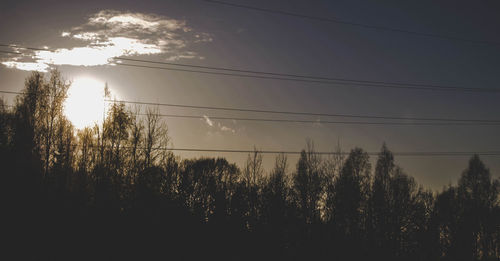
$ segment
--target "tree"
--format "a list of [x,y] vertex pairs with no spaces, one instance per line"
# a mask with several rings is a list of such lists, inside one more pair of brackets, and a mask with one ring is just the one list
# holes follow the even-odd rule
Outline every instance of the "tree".
[[[437,232],[436,235],[438,237],[439,245],[439,251],[438,255],[445,258],[445,260],[458,260],[468,258],[467,250],[458,245],[458,240],[460,236],[460,225],[462,216],[461,205],[458,199],[458,192],[456,188],[450,185],[437,195],[436,201],[433,213]],[[461,255],[465,253],[465,257]]]
[[495,257],[495,250],[496,246],[493,245],[495,228],[500,225],[500,221],[494,217],[495,204],[498,200],[500,187],[498,181],[492,181],[490,172],[476,154],[470,160],[467,168],[462,174],[458,183],[458,191],[463,213],[462,228],[464,234],[460,238],[461,244],[467,251],[467,256],[471,259],[475,260]]
[[95,147],[97,146],[94,135],[94,128],[86,127],[77,131],[79,154],[77,158],[77,165],[78,171],[85,174],[92,169],[95,165],[97,156],[95,152]]
[[178,190],[184,204],[198,217],[204,222],[208,222],[216,212],[219,216],[224,216],[224,213],[229,213],[229,203],[230,199],[233,194],[231,188],[237,179],[238,171],[234,164],[230,164],[224,159],[218,159],[203,158],[196,160],[184,160],[181,165],[180,178]]
[[7,105],[4,100],[4,99],[0,97],[0,149],[1,153],[0,154],[0,158],[3,159],[5,155],[6,151],[10,144],[10,136],[11,132],[10,127],[10,123],[13,115],[12,114],[8,109]]
[[260,189],[264,172],[262,165],[262,154],[254,147],[254,152],[250,155],[249,153],[245,167],[243,171],[243,182],[246,188],[245,195],[247,196],[246,203],[247,201],[246,220],[246,224],[247,228],[251,230],[254,229],[260,217],[261,213],[261,206]]
[[391,242],[391,226],[394,225],[392,220],[390,220],[392,208],[391,203],[393,194],[391,190],[391,186],[397,183],[392,181],[394,180],[396,167],[394,163],[394,156],[388,149],[385,143],[384,143],[379,154],[375,169],[374,179],[369,200],[369,223],[368,227],[371,239],[376,246],[373,248],[386,255],[390,254],[395,250],[388,247]]
[[428,222],[429,224],[433,202],[433,198],[432,193],[424,191],[418,187],[414,179],[406,174],[402,169],[394,163],[394,157],[385,144],[383,145],[377,161],[374,178],[368,203],[369,207],[367,215],[368,221],[367,232],[375,254],[379,257],[402,259],[415,259],[420,256],[424,259],[431,256],[421,255],[423,249],[430,251],[426,241],[430,239],[426,234],[429,233]]
[[498,227],[500,223],[497,215],[499,191],[499,185],[498,181],[492,181],[489,169],[486,168],[484,164],[476,154],[469,160],[469,164],[467,168],[462,174],[456,187],[451,186],[438,195],[434,211],[435,219],[437,224],[441,248],[441,255],[450,260],[482,260],[498,258],[498,238]]
[[75,161],[76,141],[72,124],[61,114],[59,117],[53,144],[54,148],[54,155],[51,162],[55,186],[58,187],[61,193],[66,189],[71,182],[73,171],[75,168]]
[[334,211],[333,217],[337,228],[343,235],[350,237],[359,237],[362,230],[364,221],[363,219],[367,209],[366,203],[369,191],[370,173],[371,166],[369,162],[369,155],[360,148],[354,148],[345,161],[340,176],[335,180]]
[[67,83],[62,77],[59,71],[55,70],[51,72],[50,80],[42,86],[42,108],[44,108],[42,115],[42,132],[45,140],[43,146],[45,150],[44,152],[45,156],[45,174],[46,176],[50,165],[51,157],[54,157],[53,144],[54,146],[54,135],[56,135],[58,131],[64,132],[65,126],[68,123],[63,114],[63,104],[67,96],[67,92],[71,83]]
[[387,212],[387,217],[388,222],[385,228],[386,242],[391,252],[385,254],[392,255],[398,258],[408,259],[414,257],[417,253],[417,243],[413,237],[416,232],[421,229],[415,221],[415,217],[426,214],[417,212],[419,210],[426,210],[417,207],[417,198],[419,191],[414,179],[405,174],[400,167],[396,167],[394,173],[393,177],[391,177],[390,184],[388,201],[389,208]]
[[168,136],[168,129],[165,123],[160,120],[159,110],[157,106],[156,109],[147,108],[145,124],[144,145],[144,163],[145,167],[149,167],[153,164],[158,164],[159,161],[165,160],[167,156],[165,148],[168,144],[170,139]]
[[[43,74],[39,72],[34,72],[25,80],[25,92],[16,98],[15,118],[13,126],[14,131],[13,144],[16,153],[19,153],[18,158],[28,159],[28,163],[21,167],[21,173],[25,174],[30,173],[38,176],[35,169],[41,167],[44,177],[47,177],[54,157],[54,149],[55,135],[58,128],[59,120],[64,120],[62,114],[63,104],[69,84],[61,76],[57,70],[52,70],[48,82]],[[24,169],[29,166],[31,169]]]
[[144,122],[142,117],[140,117],[140,108],[136,107],[134,112],[131,115],[131,121],[130,142],[129,140],[130,146],[130,154],[129,166],[129,175],[131,178],[135,178],[136,174],[143,168],[142,163],[142,157],[144,154],[142,149],[144,141]]
[[262,178],[264,171],[262,165],[262,155],[255,147],[253,153],[248,155],[245,167],[243,172],[243,176],[244,182],[249,189],[252,187],[256,187],[259,183],[261,178]]
[[106,162],[110,164],[109,166],[118,173],[122,173],[124,160],[122,153],[122,147],[127,140],[129,135],[129,130],[131,123],[131,118],[123,103],[113,103],[103,124],[103,146],[107,154],[106,157]]
[[338,145],[335,152],[327,156],[328,157],[324,160],[323,169],[325,177],[324,184],[324,192],[322,198],[323,207],[322,210],[322,219],[330,225],[334,224],[333,223],[333,216],[335,205],[334,206],[335,185],[335,181],[340,175],[344,162],[345,158],[340,146]]
[[[262,153],[256,150],[249,155],[243,171],[223,158],[180,159],[165,148],[170,141],[167,127],[160,117],[158,108],[148,110],[144,118],[137,109],[134,114],[122,103],[113,103],[102,124],[76,131],[61,110],[67,83],[58,72],[52,72],[48,80],[43,73],[33,73],[25,80],[25,90],[17,97],[14,109],[9,109],[0,98],[0,149],[2,208],[7,226],[4,233],[10,242],[23,242],[22,248],[32,248],[36,254],[22,259],[71,259],[71,253],[89,253],[89,258],[97,256],[103,259],[144,259],[144,254],[160,254],[167,245],[170,256],[180,259],[216,253],[222,258],[253,259],[264,254],[269,259],[315,258],[349,260],[381,259],[388,260],[498,260],[500,255],[500,179],[493,180],[489,170],[477,155],[471,158],[457,185],[448,187],[436,195],[424,189],[395,163],[394,156],[384,143],[379,154],[372,181],[369,154],[359,148],[353,148],[345,159],[340,149],[325,159],[316,152],[311,141],[301,153],[295,169],[289,177],[287,157],[283,154],[277,155],[273,170],[265,176]],[[105,246],[104,254],[87,246],[88,241]]]
[[11,182],[5,182],[8,175],[12,175],[11,171],[12,161],[12,131],[13,113],[10,111],[5,103],[4,99],[0,97],[0,165],[4,169],[4,173],[3,177],[0,177],[4,179],[4,184],[7,184]]
[[314,146],[312,142],[307,142],[307,151],[302,149],[296,171],[293,177],[293,189],[300,212],[301,218],[308,224],[318,222],[320,219],[320,215],[319,202],[322,191],[322,182],[324,177],[321,166],[321,158],[314,150]]
[[287,158],[285,154],[280,154],[276,157],[274,168],[266,180],[263,190],[264,211],[266,215],[266,219],[272,227],[277,227],[281,225],[287,217],[288,199],[290,194],[288,185],[289,181],[289,178],[287,174]]

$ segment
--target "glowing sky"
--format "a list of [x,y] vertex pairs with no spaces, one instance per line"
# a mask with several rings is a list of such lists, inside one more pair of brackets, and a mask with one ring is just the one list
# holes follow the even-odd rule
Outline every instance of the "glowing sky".
[[[166,55],[165,60],[173,60],[195,58],[203,58],[194,52],[183,50],[190,41],[197,42],[212,41],[207,33],[200,34],[192,31],[192,29],[186,26],[184,21],[171,19],[157,15],[115,11],[117,10],[104,10],[91,15],[86,23],[72,28],[68,31],[61,32],[60,36],[78,40],[80,46],[69,48],[59,48],[51,50],[39,50],[19,56],[15,56],[2,62],[6,67],[29,71],[34,70],[46,72],[53,65],[93,66],[113,64],[113,57],[162,54]],[[12,48],[16,51],[24,51],[19,48]]]
[[[118,56],[159,61],[175,61],[180,63],[331,77],[472,87],[497,88],[500,77],[500,47],[392,33],[231,8],[195,0],[177,1],[72,1],[52,0],[46,1],[6,0],[0,9],[0,43],[16,44],[40,48],[36,50],[1,48],[6,51],[23,51],[23,55],[0,54],[0,90],[20,91],[30,70],[46,71],[57,67],[68,80],[74,80],[73,96],[66,109],[78,115],[82,98],[97,93],[106,81],[114,94],[125,100],[241,108],[412,117],[434,117],[499,119],[500,103],[499,94],[399,90],[345,86],[336,87],[298,82],[229,77],[118,66],[113,58]],[[315,140],[317,150],[331,151],[339,142],[345,151],[357,145],[368,151],[378,151],[384,141],[393,151],[498,151],[500,147],[499,127],[413,126],[374,126],[248,122],[229,120],[214,120],[214,116],[279,118],[284,116],[161,107],[161,113],[202,116],[198,119],[166,118],[174,146],[182,148],[251,149],[255,147],[266,150],[299,150],[304,148],[306,137]],[[467,1],[440,2],[432,1],[339,1],[269,1],[227,0],[241,3],[324,17],[336,17],[343,20],[467,38],[490,40],[499,42],[500,12],[498,1],[471,2]],[[422,184],[435,189],[456,181],[467,162],[467,157],[413,158],[396,157],[396,161]],[[239,164],[245,161],[247,155],[184,152],[181,157],[193,157],[219,155]],[[496,178],[500,170],[500,157],[484,157]],[[273,163],[273,156],[264,156],[265,167],[269,170]],[[319,117],[288,117],[293,119],[327,120]],[[101,114],[103,107],[93,105],[94,115]],[[84,119],[80,116],[82,126],[88,124],[95,116]],[[290,156],[290,169],[294,169],[296,157]],[[11,103],[13,97],[5,95]]]
[[[102,124],[103,119],[111,104],[106,102],[105,89],[105,83],[97,80],[91,77],[80,77],[73,80],[68,92],[68,96],[64,105],[64,113],[77,129],[82,129],[86,127],[91,127],[95,124]],[[107,91],[112,92],[115,99],[120,99],[116,90],[109,90]]]

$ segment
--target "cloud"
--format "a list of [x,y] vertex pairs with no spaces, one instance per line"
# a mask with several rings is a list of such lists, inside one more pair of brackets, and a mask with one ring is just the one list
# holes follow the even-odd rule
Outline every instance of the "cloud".
[[211,121],[209,117],[205,115],[202,117],[206,120],[205,121],[207,124],[208,125],[211,127],[213,127],[214,123],[213,125],[213,121]]
[[312,126],[317,127],[323,127],[323,124],[320,118],[319,118],[317,119],[316,119],[314,123],[313,122]]
[[116,11],[112,10],[103,10],[89,17],[86,23],[62,32],[58,37],[69,38],[73,43],[73,47],[34,51],[30,54],[25,54],[26,50],[22,50],[24,54],[2,62],[5,66],[22,70],[31,70],[46,71],[53,65],[94,66],[113,64],[113,58],[121,56],[150,55],[160,55],[164,59],[169,61],[183,59],[204,59],[197,53],[188,49],[192,44],[212,41],[212,37],[209,33],[197,32],[188,26],[185,21],[167,18],[159,15]]
[[226,126],[221,126],[220,123],[218,124],[221,130],[221,131],[232,132],[230,133],[235,133],[235,129],[230,128]]
[[47,64],[40,63],[26,62],[9,61],[5,62],[2,62],[6,67],[11,68],[15,68],[20,70],[33,71],[43,71],[43,72],[47,71],[49,67]]
[[228,132],[233,133],[233,134],[237,131],[234,129],[223,125],[219,122],[216,123],[212,120],[206,115],[203,115],[204,122],[211,128],[213,128],[217,130],[215,131]]

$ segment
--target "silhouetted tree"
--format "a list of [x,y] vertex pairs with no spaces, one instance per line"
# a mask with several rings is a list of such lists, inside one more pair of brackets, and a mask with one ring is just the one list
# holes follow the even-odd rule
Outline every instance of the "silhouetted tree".
[[323,207],[322,210],[322,218],[328,225],[333,225],[333,216],[335,205],[335,181],[340,175],[345,159],[344,155],[341,149],[340,145],[338,145],[335,152],[327,156],[323,162],[323,169],[325,177],[324,184],[324,190],[322,198]]
[[377,160],[372,188],[369,201],[369,218],[370,224],[368,228],[370,230],[375,249],[387,252],[384,254],[389,254],[390,250],[388,244],[391,239],[391,232],[389,228],[393,224],[389,217],[390,212],[393,208],[390,204],[392,199],[391,186],[391,181],[395,175],[395,171],[394,156],[387,148],[385,144],[383,144],[381,151]]
[[103,146],[105,146],[107,154],[107,160],[111,165],[108,166],[113,169],[118,173],[122,174],[124,159],[124,155],[122,154],[123,146],[125,146],[127,140],[129,135],[129,129],[131,122],[130,114],[126,109],[124,103],[113,103],[108,113],[108,116],[103,124],[103,135],[104,141]]
[[140,148],[143,147],[144,139],[144,121],[142,117],[140,117],[140,108],[136,107],[134,112],[132,112],[131,117],[130,143],[130,156],[129,165],[130,163],[129,172],[130,170],[129,176],[134,177],[143,167],[141,163],[142,160],[143,150]]
[[166,125],[164,122],[160,121],[159,110],[158,108],[154,109],[148,108],[147,110],[145,122],[144,146],[144,163],[145,167],[149,167],[154,164],[166,159],[165,149],[157,149],[160,148],[164,148],[169,144],[168,130]]
[[357,259],[362,252],[353,252],[358,246],[363,244],[363,232],[365,232],[367,205],[367,201],[369,190],[370,176],[371,166],[369,162],[368,154],[359,148],[354,148],[350,153],[344,163],[340,176],[335,180],[334,189],[334,206],[333,219],[335,223],[335,229],[338,234],[337,236],[341,243],[341,247],[340,251],[342,256],[347,257],[346,254],[352,254]]
[[40,104],[39,117],[38,121],[40,125],[39,133],[41,140],[40,148],[44,163],[44,175],[48,176],[49,169],[53,162],[56,153],[56,149],[54,145],[57,132],[65,128],[66,121],[63,115],[63,109],[64,101],[67,96],[67,91],[70,85],[71,84],[66,82],[58,71],[54,70],[51,73],[50,79],[46,82],[42,80],[38,95],[38,97]]
[[254,152],[250,155],[249,153],[246,163],[242,176],[244,185],[246,189],[245,193],[246,197],[246,223],[247,229],[253,230],[256,225],[258,221],[261,217],[260,205],[261,201],[260,194],[261,185],[264,172],[262,165],[262,154],[254,147]]
[[97,146],[96,141],[94,129],[89,127],[86,127],[81,130],[78,130],[77,133],[79,154],[77,156],[78,160],[77,161],[77,165],[78,171],[85,174],[95,166],[97,158],[96,147]]
[[498,199],[500,187],[498,181],[492,181],[489,169],[488,170],[476,154],[470,159],[468,167],[463,173],[458,182],[458,192],[459,200],[462,205],[462,224],[461,231],[462,235],[458,238],[461,249],[464,252],[462,257],[471,260],[477,260],[489,258],[495,256],[495,246],[491,244],[493,242],[495,227],[499,225],[499,221],[494,219],[494,212],[495,204]]
[[266,220],[273,226],[279,226],[286,218],[288,205],[288,201],[290,196],[289,185],[289,178],[287,172],[287,158],[285,154],[279,154],[276,158],[274,168],[265,182],[263,190],[263,202],[265,205],[264,213],[267,215]]
[[[144,118],[137,107],[134,113],[123,103],[114,101],[101,123],[77,131],[63,114],[62,108],[69,83],[56,71],[52,71],[49,78],[37,71],[26,78],[24,91],[16,98],[15,106],[10,110],[0,98],[0,150],[2,214],[7,226],[2,232],[15,249],[18,259],[66,260],[83,259],[123,260],[156,259],[161,256],[185,260],[211,258],[237,260],[273,259],[408,260],[500,260],[500,179],[493,180],[489,171],[477,155],[472,157],[456,186],[449,186],[436,195],[420,186],[396,164],[394,156],[384,143],[379,154],[372,179],[368,154],[360,148],[353,148],[345,159],[340,147],[332,156],[321,158],[310,141],[301,153],[295,169],[289,176],[287,157],[283,154],[276,156],[274,169],[266,176],[261,153],[255,149],[242,169],[222,158],[181,159],[166,148],[170,142],[166,124],[161,120],[159,109],[147,109]],[[108,90],[105,98],[111,98]]]
[[318,222],[320,219],[320,214],[319,202],[322,191],[323,171],[321,167],[321,158],[314,150],[314,146],[312,142],[307,142],[307,151],[302,149],[297,165],[297,169],[293,177],[293,189],[296,199],[297,204],[300,210],[300,215],[307,224]]

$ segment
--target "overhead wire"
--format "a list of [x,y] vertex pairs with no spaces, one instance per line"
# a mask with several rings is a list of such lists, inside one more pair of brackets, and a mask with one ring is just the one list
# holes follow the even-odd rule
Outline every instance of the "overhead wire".
[[[126,100],[120,100],[106,99],[103,101],[110,103],[119,103],[156,106],[177,107],[182,108],[215,110],[258,113],[279,114],[293,115],[314,116],[349,118],[377,119],[388,120],[424,121],[441,121],[440,125],[461,125],[458,123],[472,123],[486,125],[495,125],[500,124],[500,120],[486,119],[454,118],[447,118],[441,117],[437,118],[425,117],[411,117],[389,116],[373,115],[351,114],[329,113],[302,112],[298,111],[270,110],[230,107],[203,106],[184,104],[165,103],[153,102],[146,102]],[[351,122],[312,120],[284,119],[273,119],[241,117],[216,117],[218,116],[210,118],[225,120],[236,120],[259,121],[292,122],[317,123],[372,124],[405,125],[431,125],[436,123],[415,122],[417,123],[407,122]],[[182,115],[168,114],[160,114],[160,116],[165,117],[203,118],[203,116]],[[0,90],[0,93],[11,94],[23,94],[23,92],[9,91]]]
[[[431,84],[382,81],[376,81],[361,79],[353,79],[337,77],[314,76],[310,75],[251,70],[228,67],[204,66],[167,62],[121,57],[112,58],[117,62],[112,64],[114,65],[139,68],[164,70],[191,73],[226,76],[233,77],[261,79],[270,80],[289,81],[321,84],[336,87],[356,86],[359,87],[385,88],[413,90],[440,91],[500,93],[500,88],[468,87]],[[0,43],[0,46],[30,50],[39,51],[50,51],[50,49],[44,49],[32,47],[27,47]],[[142,63],[166,65],[180,67],[184,68],[179,68],[149,65],[137,64],[137,62]],[[0,51],[11,54],[23,54],[20,52]],[[136,62],[134,63],[124,63],[119,61]]]
[[259,113],[282,114],[296,115],[319,116],[353,118],[385,119],[388,120],[406,120],[429,121],[442,121],[465,122],[479,122],[500,123],[500,120],[482,119],[470,119],[448,118],[415,117],[384,116],[376,115],[347,114],[331,113],[300,112],[298,111],[270,110],[229,107],[205,106],[192,105],[168,103],[152,102],[147,102],[124,100],[115,100],[107,99],[104,101],[111,102],[118,102],[132,104],[145,105],[162,106],[173,107],[188,108],[201,109],[218,110],[227,111],[250,112]]
[[[349,155],[351,152],[343,151],[307,151],[303,150],[299,151],[283,150],[266,150],[254,149],[250,150],[240,149],[216,149],[194,148],[157,147],[150,147],[150,148],[138,146],[120,146],[120,148],[125,149],[153,150],[174,151],[195,152],[230,153],[249,153],[272,154],[292,154],[299,155],[304,152],[307,153],[321,155]],[[469,156],[473,155],[488,156],[500,156],[500,151],[423,151],[409,152],[405,151],[397,152],[390,152],[396,156],[412,157],[439,156]],[[87,147],[98,148],[104,147],[105,148],[112,148],[106,145],[102,146],[92,145],[87,145]],[[364,152],[372,157],[380,154],[380,152]],[[82,145],[78,145],[70,145],[73,147],[83,147]]]
[[[330,124],[353,125],[384,125],[407,126],[496,126],[500,125],[500,123],[476,122],[477,123],[463,122],[377,122],[355,121],[335,121],[316,119],[318,120],[308,120],[286,119],[256,118],[234,117],[225,117],[202,115],[203,116],[193,115],[165,114],[157,114],[161,117],[174,118],[201,119],[220,120],[248,121],[265,122],[292,123],[300,123],[323,124]],[[147,116],[147,114],[138,114],[142,116]]]
[[472,39],[432,33],[414,31],[390,27],[354,22],[343,20],[336,18],[329,18],[303,14],[280,10],[247,5],[236,3],[224,1],[216,0],[201,0],[209,3],[227,6],[257,11],[288,16],[317,21],[333,23],[369,29],[399,33],[421,36],[431,38],[437,38],[449,40],[497,46],[500,46],[500,42],[496,41]]
[[[397,82],[377,81],[361,80],[344,78],[332,77],[317,76],[283,73],[240,69],[225,67],[206,66],[196,65],[191,65],[171,62],[155,61],[134,58],[116,57],[115,60],[119,60],[135,62],[148,63],[165,65],[195,68],[223,71],[243,73],[258,74],[275,76],[288,77],[312,80],[317,80],[311,82],[322,83],[333,83],[337,82],[342,84],[349,83],[364,85],[368,84],[385,85],[405,86],[429,88],[450,89],[455,90],[453,89],[481,90],[479,88],[463,87],[440,85],[427,84],[411,83]],[[483,91],[500,91],[500,90],[485,88],[481,88]]]
[[[165,67],[139,64],[123,63],[115,63],[115,65],[120,66],[132,67],[150,69],[154,69],[192,73],[228,76],[246,78],[251,78],[273,80],[302,82],[324,84],[337,87],[355,86],[360,87],[385,88],[397,89],[418,90],[436,91],[473,92],[500,93],[500,88],[483,88],[461,87],[457,87],[434,85],[414,84],[392,83],[386,82],[388,83],[373,81],[368,81],[362,80],[358,81],[350,79],[340,80],[327,80],[300,78],[283,77],[273,76],[234,73],[228,72],[210,71]],[[148,62],[150,61],[143,60],[143,62]]]

